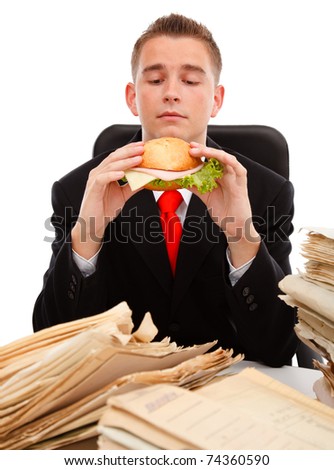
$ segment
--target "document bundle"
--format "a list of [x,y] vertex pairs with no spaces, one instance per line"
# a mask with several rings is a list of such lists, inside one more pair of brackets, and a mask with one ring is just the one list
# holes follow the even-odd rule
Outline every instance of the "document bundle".
[[298,274],[286,276],[278,285],[285,295],[280,296],[287,304],[297,308],[298,322],[295,327],[296,333],[301,340],[324,358],[324,363],[314,360],[314,365],[323,372],[323,378],[314,383],[314,390],[319,400],[334,407],[334,229],[318,228],[306,228],[306,238],[301,247],[301,254],[306,258],[305,269]]
[[209,382],[218,372],[243,359],[242,354],[232,358],[233,351],[219,348],[209,352],[216,342],[190,347],[178,346],[167,338],[158,342],[153,340],[158,332],[148,312],[138,329],[133,332],[132,313],[127,304],[123,302],[105,313],[55,326],[44,330],[0,348],[0,449],[54,449],[89,439],[96,440],[98,422],[107,406],[107,400],[113,396],[144,388],[149,384],[174,384],[185,389],[191,389]]
[[333,449],[334,417],[334,410],[320,402],[308,397],[286,385],[252,368],[247,368],[238,374],[225,376],[194,390],[189,390],[169,384],[159,384],[108,398],[108,405],[101,418],[98,425],[99,436],[98,443],[100,449],[165,449],[169,450],[196,449],[244,449],[296,450],[307,449]]

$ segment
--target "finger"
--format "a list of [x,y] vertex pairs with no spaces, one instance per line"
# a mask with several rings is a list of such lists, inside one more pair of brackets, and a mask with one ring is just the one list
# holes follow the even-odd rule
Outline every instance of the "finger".
[[126,156],[130,155],[132,156],[137,154],[137,152],[141,155],[144,151],[144,142],[140,141],[141,142],[133,142],[117,149],[114,153],[114,154],[118,154]]
[[191,141],[191,147],[189,152],[192,156],[196,157],[203,156],[207,158],[215,158],[225,164],[230,164],[233,162],[237,161],[235,157],[221,149],[217,149],[210,147],[205,146]]
[[89,179],[93,180],[102,174],[106,173],[119,171],[123,172],[123,177],[125,171],[140,164],[142,160],[142,156],[136,156],[134,157],[129,157],[122,160],[114,160],[110,159],[106,162],[102,163],[96,167],[92,169],[89,175]]
[[237,176],[246,176],[246,170],[240,163],[235,156],[228,153],[221,149],[217,149],[199,144],[195,142],[191,142],[191,147],[189,152],[192,156],[197,157],[214,158],[221,162],[224,166],[228,166],[233,169]]
[[108,184],[116,182],[125,176],[123,171],[109,171],[111,172],[106,172],[98,174],[90,183],[89,187],[90,185],[91,190],[99,192],[105,188]]
[[133,156],[135,157],[130,157],[123,159],[112,161],[111,161],[104,166],[102,170],[103,172],[108,171],[106,172],[113,171],[124,171],[131,168],[138,166],[142,161],[142,157],[140,156]]
[[101,167],[106,166],[111,162],[129,158],[142,155],[144,151],[144,146],[143,142],[134,142],[136,143],[131,143],[119,148],[113,152],[108,155],[101,163],[100,165]]

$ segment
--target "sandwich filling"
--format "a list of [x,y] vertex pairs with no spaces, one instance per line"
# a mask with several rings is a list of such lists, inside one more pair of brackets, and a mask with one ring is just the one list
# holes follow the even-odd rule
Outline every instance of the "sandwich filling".
[[130,186],[132,191],[134,191],[154,181],[154,186],[163,190],[167,187],[169,182],[176,182],[181,188],[188,188],[195,186],[201,193],[205,193],[214,189],[217,185],[215,180],[221,177],[223,173],[223,169],[219,162],[214,159],[210,159],[207,163],[202,163],[196,167],[189,170],[179,171],[175,171],[152,169],[140,167],[133,168],[125,172],[126,179]]

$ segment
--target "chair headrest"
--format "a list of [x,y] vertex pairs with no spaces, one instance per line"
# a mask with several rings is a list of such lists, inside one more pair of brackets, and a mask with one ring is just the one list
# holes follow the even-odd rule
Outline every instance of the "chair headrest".
[[[214,140],[218,145],[227,149],[231,149],[269,168],[287,179],[289,178],[289,153],[287,141],[283,135],[273,127],[261,125],[208,125],[208,136]],[[140,129],[140,125],[130,124],[114,124],[103,130],[96,139],[93,149],[93,157],[102,153],[122,146],[129,142]]]

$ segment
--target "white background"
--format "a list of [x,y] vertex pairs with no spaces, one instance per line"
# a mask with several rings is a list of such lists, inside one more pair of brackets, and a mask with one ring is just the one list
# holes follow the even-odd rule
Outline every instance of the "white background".
[[222,83],[226,90],[224,107],[212,124],[264,124],[275,127],[285,135],[290,148],[291,178],[296,190],[292,264],[294,269],[300,265],[298,228],[307,225],[334,226],[331,191],[333,187],[332,167],[333,151],[332,138],[334,94],[333,50],[334,32],[330,0],[207,0],[200,2],[184,0],[155,1],[73,0],[7,0],[0,3],[1,84],[0,89],[1,135],[0,140],[1,162],[0,199],[1,209],[1,302],[0,345],[31,333],[31,319],[34,302],[42,286],[42,278],[51,257],[51,245],[43,239],[51,235],[44,224],[52,212],[50,198],[52,182],[90,158],[93,142],[102,129],[113,123],[128,123],[137,122],[125,105],[124,86],[131,79],[129,62],[133,43],[151,21],[162,15],[177,11],[207,24],[221,48],[223,59]]

